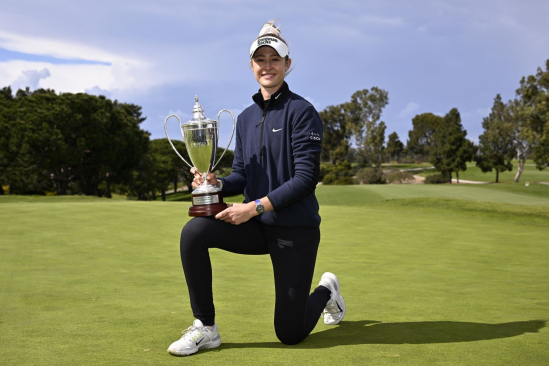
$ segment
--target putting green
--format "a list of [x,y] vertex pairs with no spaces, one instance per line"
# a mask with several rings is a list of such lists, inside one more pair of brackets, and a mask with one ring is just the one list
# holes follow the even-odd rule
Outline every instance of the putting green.
[[[223,344],[219,349],[205,350],[187,359],[168,356],[166,349],[192,321],[184,278],[179,262],[178,245],[180,230],[187,220],[188,203],[93,200],[61,202],[37,199],[30,202],[12,202],[0,197],[0,300],[0,360],[6,365],[160,365],[203,364],[226,365],[288,364],[457,365],[540,365],[549,363],[549,330],[546,326],[549,310],[549,251],[547,247],[548,220],[533,220],[525,208],[531,207],[539,218],[549,214],[546,203],[526,206],[523,199],[534,198],[540,203],[545,199],[507,192],[446,186],[418,186],[436,189],[430,193],[411,186],[372,186],[364,187],[320,187],[322,239],[313,287],[325,270],[338,274],[349,311],[342,325],[330,327],[320,323],[309,338],[300,345],[290,347],[279,344],[273,330],[274,290],[270,259],[266,256],[241,256],[212,249],[215,301]],[[336,205],[332,202],[351,202],[356,205]]]

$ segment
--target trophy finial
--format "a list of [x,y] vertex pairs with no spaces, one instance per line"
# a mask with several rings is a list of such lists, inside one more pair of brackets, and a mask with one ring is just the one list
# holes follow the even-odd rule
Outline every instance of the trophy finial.
[[193,108],[193,120],[197,121],[204,120],[207,118],[204,115],[204,111],[202,107],[199,103],[198,101],[199,99],[197,95],[195,95],[195,104]]

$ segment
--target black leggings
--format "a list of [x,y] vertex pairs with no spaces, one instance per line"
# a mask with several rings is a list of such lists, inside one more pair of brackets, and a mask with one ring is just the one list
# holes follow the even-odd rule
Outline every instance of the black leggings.
[[196,217],[189,221],[182,230],[180,244],[181,258],[189,292],[194,317],[202,321],[203,325],[213,325],[215,321],[215,311],[212,292],[212,272],[208,248],[217,248],[235,253],[256,255],[270,254],[274,273],[276,297],[274,326],[278,339],[284,344],[297,344],[306,338],[314,328],[330,297],[330,290],[322,286],[318,287],[309,295],[320,238],[320,228],[305,228],[277,227],[262,224],[253,219],[243,224],[235,226],[210,217]]

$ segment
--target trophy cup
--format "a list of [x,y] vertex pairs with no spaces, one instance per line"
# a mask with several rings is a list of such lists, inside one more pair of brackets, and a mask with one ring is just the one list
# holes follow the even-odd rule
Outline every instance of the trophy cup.
[[[192,205],[189,210],[189,216],[213,216],[227,208],[227,204],[223,203],[223,199],[221,191],[215,185],[207,184],[207,174],[212,171],[219,162],[230,145],[235,131],[235,118],[231,111],[224,109],[219,112],[216,120],[212,120],[205,117],[203,108],[198,102],[198,96],[194,96],[196,102],[193,108],[193,118],[189,121],[183,124],[177,115],[171,115],[166,118],[164,126],[166,135],[172,147],[179,157],[191,168],[194,166],[202,175],[205,182],[192,192]],[[219,117],[223,112],[227,112],[232,116],[233,124],[233,128],[230,140],[225,150],[216,163],[215,161],[218,144],[219,132]],[[185,143],[188,154],[193,165],[189,164],[179,153],[171,141],[168,134],[167,127],[167,122],[170,117],[174,117],[178,120],[184,143]]]

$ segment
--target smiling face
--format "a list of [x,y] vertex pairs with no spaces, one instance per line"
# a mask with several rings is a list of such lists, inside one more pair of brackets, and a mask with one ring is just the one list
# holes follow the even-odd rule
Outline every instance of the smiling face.
[[274,49],[268,46],[263,46],[256,51],[251,61],[251,67],[256,79],[260,85],[264,99],[269,99],[271,95],[275,93],[282,85],[284,81],[285,73],[289,68],[291,64],[291,59],[286,60],[285,58],[280,57]]

